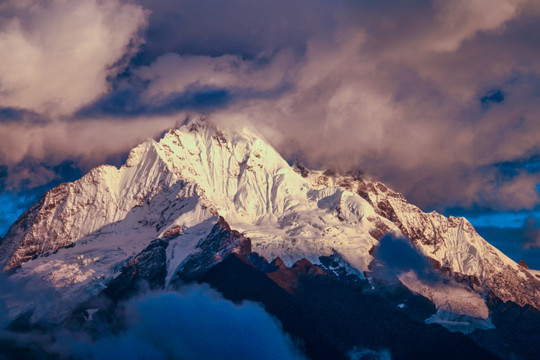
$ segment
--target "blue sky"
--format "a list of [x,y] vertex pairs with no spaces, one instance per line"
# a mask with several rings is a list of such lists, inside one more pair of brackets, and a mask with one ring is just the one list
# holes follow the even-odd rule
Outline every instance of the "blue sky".
[[193,113],[255,125],[288,161],[299,160],[314,168],[360,169],[384,181],[423,209],[465,216],[491,241],[516,260],[522,257],[539,268],[537,230],[540,213],[540,101],[540,5],[534,0],[407,1],[329,0],[249,1],[241,0],[127,1],[119,0],[74,2],[63,0],[21,2],[8,0],[0,4],[0,227],[0,234],[47,190],[63,181],[72,181],[100,163],[121,164],[129,149],[147,137],[155,137]]

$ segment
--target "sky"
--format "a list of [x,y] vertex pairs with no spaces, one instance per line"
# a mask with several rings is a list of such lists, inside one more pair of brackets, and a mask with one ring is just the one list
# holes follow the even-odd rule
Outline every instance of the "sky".
[[467,217],[486,238],[516,260],[522,259],[540,269],[540,2],[533,0],[263,0],[86,0],[4,0],[0,2],[0,237],[17,217],[51,187],[75,179],[102,162],[120,166],[128,150],[147,137],[155,137],[189,117],[202,114],[226,127],[245,123],[255,126],[289,162],[296,160],[315,168],[360,169],[388,184],[425,210]]

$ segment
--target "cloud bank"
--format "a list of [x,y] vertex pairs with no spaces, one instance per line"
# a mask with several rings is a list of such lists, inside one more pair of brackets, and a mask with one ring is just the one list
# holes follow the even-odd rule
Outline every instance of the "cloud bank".
[[61,0],[9,2],[0,7],[0,47],[3,58],[0,67],[0,165],[7,169],[3,177],[4,189],[19,189],[44,185],[59,175],[50,169],[69,159],[83,170],[120,156],[145,137],[155,136],[185,118],[187,112],[208,112],[211,120],[225,125],[247,123],[257,126],[288,160],[298,159],[313,167],[359,168],[391,185],[423,208],[442,210],[454,207],[497,210],[536,209],[539,205],[540,169],[516,165],[511,172],[503,168],[511,163],[527,164],[540,154],[540,106],[536,98],[540,88],[540,5],[532,0],[410,1],[280,1],[276,3],[236,0],[224,4],[210,0],[186,2],[99,0],[78,3]]
[[89,334],[83,332],[75,333],[64,330],[41,333],[37,330],[33,333],[0,333],[1,338],[10,338],[23,346],[41,349],[50,355],[56,355],[62,358],[97,359],[181,359],[190,360],[209,359],[302,359],[289,336],[282,331],[280,323],[257,304],[246,302],[238,305],[224,299],[217,293],[206,286],[193,286],[180,292],[151,292],[128,301],[118,315],[125,324],[121,330],[113,334],[108,332],[105,325],[97,339],[92,340]]
[[171,359],[256,359],[300,359],[295,354],[290,340],[283,333],[278,322],[257,305],[250,303],[236,305],[205,289],[193,289],[183,295],[176,293],[162,293],[150,294],[128,304],[127,313],[128,329],[117,337],[107,337],[92,344],[90,358],[101,359],[136,358]]

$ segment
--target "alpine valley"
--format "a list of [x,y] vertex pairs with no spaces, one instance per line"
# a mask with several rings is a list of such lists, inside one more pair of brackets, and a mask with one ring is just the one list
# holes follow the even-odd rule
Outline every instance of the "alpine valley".
[[2,295],[8,332],[0,338],[0,346],[6,358],[63,358],[61,353],[45,350],[27,337],[54,333],[60,329],[85,334],[95,341],[123,328],[119,311],[123,303],[148,291],[178,291],[198,283],[207,284],[236,304],[246,300],[261,304],[280,324],[304,357],[312,359],[370,358],[419,359],[536,359],[540,353],[540,273],[518,264],[480,237],[467,219],[424,212],[384,184],[361,173],[311,170],[299,164],[290,165],[255,131],[248,128],[222,129],[205,120],[190,120],[179,128],[167,132],[157,141],[150,139],[132,149],[125,164],[119,168],[108,165],[97,167],[75,182],[62,184],[49,191],[13,224],[0,243],[0,264],[6,282],[33,296],[16,296],[5,290]]

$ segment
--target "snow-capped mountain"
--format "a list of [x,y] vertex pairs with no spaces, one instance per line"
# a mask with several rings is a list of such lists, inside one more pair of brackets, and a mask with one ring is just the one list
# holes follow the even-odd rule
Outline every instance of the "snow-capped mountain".
[[[49,191],[12,226],[0,245],[0,265],[13,279],[22,280],[32,289],[52,289],[57,296],[39,303],[34,315],[61,318],[74,306],[104,289],[143,253],[158,246],[164,262],[164,286],[171,284],[183,274],[203,272],[232,252],[242,254],[253,251],[270,261],[278,257],[289,267],[302,258],[319,265],[322,257],[331,257],[346,267],[353,275],[369,279],[374,258],[373,250],[385,234],[406,238],[417,251],[429,259],[433,267],[448,279],[444,284],[433,284],[410,272],[397,274],[404,285],[434,302],[440,312],[441,322],[451,323],[454,316],[465,316],[488,321],[489,312],[483,297],[490,292],[502,300],[540,308],[540,282],[528,271],[481,238],[466,219],[443,216],[435,212],[425,213],[383,184],[371,178],[317,171],[291,166],[256,132],[247,128],[231,131],[219,129],[203,121],[192,121],[178,129],[168,131],[158,142],[150,139],[133,149],[123,167],[99,166],[77,181],[61,185]],[[32,305],[21,303],[11,308],[15,315]]]

